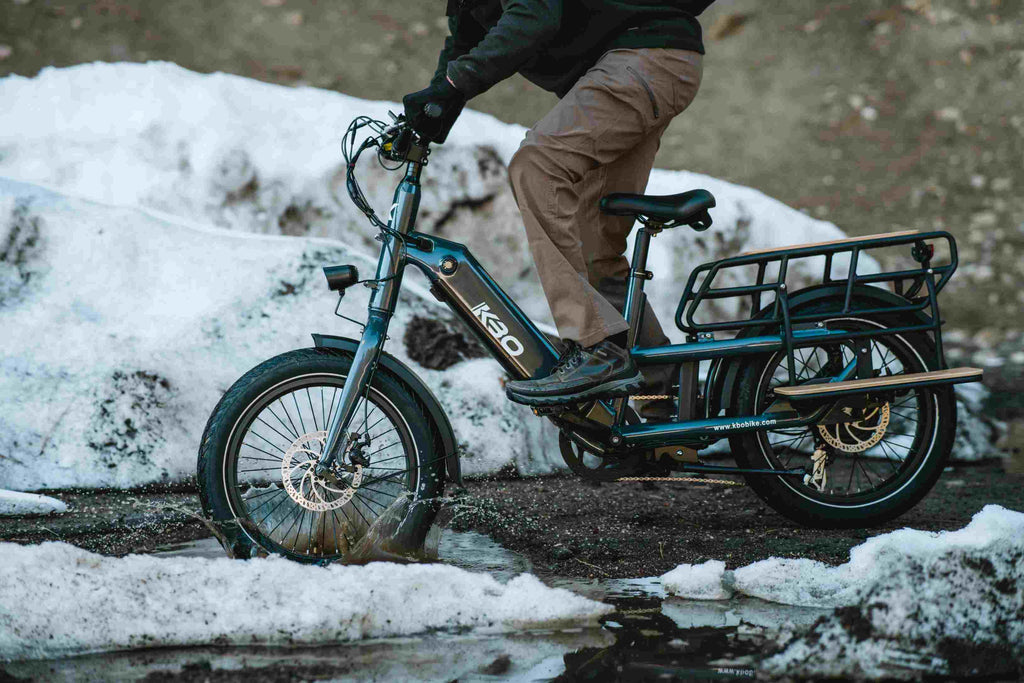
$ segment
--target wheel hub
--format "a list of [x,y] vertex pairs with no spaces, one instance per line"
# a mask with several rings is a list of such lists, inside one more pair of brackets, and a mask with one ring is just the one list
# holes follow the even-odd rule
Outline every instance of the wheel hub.
[[838,451],[850,453],[862,452],[878,444],[884,436],[890,422],[890,408],[888,402],[865,409],[861,418],[855,421],[825,425],[817,425],[818,433],[827,444]]
[[335,471],[326,473],[322,476],[317,474],[316,467],[327,437],[327,432],[322,430],[305,434],[296,439],[286,451],[281,466],[283,485],[289,496],[300,506],[310,511],[325,512],[339,508],[348,503],[362,482],[362,465],[355,465],[353,472]]

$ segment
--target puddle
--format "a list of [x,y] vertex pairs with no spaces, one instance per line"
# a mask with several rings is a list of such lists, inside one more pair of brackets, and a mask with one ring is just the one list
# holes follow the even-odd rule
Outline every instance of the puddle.
[[563,659],[567,653],[607,647],[616,640],[608,632],[596,629],[578,630],[567,632],[505,636],[437,635],[414,638],[398,638],[311,648],[203,648],[150,650],[82,656],[68,659],[7,663],[3,665],[8,675],[25,679],[60,682],[103,680],[134,681],[275,681],[311,680],[378,681],[527,681],[550,680],[564,671]]
[[[457,532],[446,529],[440,532],[436,553],[439,561],[471,571],[488,573],[503,583],[517,575],[532,570],[532,565],[525,557],[506,549],[485,535],[474,532]],[[218,541],[213,537],[193,541],[159,547],[154,554],[163,557],[188,557],[221,558],[225,557],[225,553]]]
[[[529,632],[494,636],[446,633],[306,648],[187,648],[110,653],[57,660],[5,663],[7,673],[16,677],[58,681],[108,679],[161,681],[165,680],[236,681],[339,679],[350,681],[393,680],[426,681],[544,681],[751,680],[755,675],[755,665],[780,630],[811,625],[825,610],[780,605],[745,597],[724,601],[695,601],[670,598],[656,578],[590,580],[550,576],[542,578],[547,584],[615,605],[618,610],[601,620],[601,627]],[[471,571],[489,573],[502,582],[533,568],[526,558],[504,548],[483,534],[445,530],[428,538],[428,550],[441,561]],[[225,555],[216,539],[211,538],[159,548],[158,556],[219,558]]]

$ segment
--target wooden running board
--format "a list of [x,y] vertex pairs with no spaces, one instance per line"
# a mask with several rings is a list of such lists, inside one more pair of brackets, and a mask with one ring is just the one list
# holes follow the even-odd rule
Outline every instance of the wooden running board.
[[937,371],[903,374],[873,378],[850,380],[848,381],[777,387],[774,391],[776,395],[796,401],[861,393],[874,389],[902,389],[933,385],[951,384],[980,381],[983,373],[982,369],[969,367],[960,367]]
[[[750,251],[739,254],[740,257],[786,251],[811,247],[830,246],[845,244],[855,245],[856,243],[875,239],[904,237],[919,233],[915,230],[908,230],[886,233],[882,233],[850,238],[813,243],[807,243],[781,247]],[[882,248],[886,245],[882,245],[876,248]]]

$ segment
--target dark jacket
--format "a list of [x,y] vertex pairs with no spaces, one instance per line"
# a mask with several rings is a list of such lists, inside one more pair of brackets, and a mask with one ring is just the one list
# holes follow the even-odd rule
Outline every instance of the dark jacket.
[[562,97],[583,73],[593,65],[604,52],[618,48],[678,48],[704,52],[700,25],[696,18],[714,0],[449,0],[447,12],[450,32],[440,56],[435,80],[447,75],[468,100],[518,72],[539,86]]

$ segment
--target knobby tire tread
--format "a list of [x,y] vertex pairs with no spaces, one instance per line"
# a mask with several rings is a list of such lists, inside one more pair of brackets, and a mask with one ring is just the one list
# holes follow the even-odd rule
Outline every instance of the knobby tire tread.
[[[286,352],[262,362],[248,371],[233,384],[217,403],[203,431],[197,459],[197,478],[202,511],[208,520],[233,520],[230,509],[227,505],[227,492],[223,490],[217,492],[222,501],[215,500],[211,497],[214,492],[209,489],[211,485],[224,489],[220,471],[228,434],[246,406],[244,399],[256,383],[263,382],[268,375],[288,373],[288,367],[307,368],[310,363],[329,357],[352,358],[354,354],[346,350],[317,347]],[[427,432],[425,440],[429,447],[420,452],[421,461],[431,464],[422,465],[417,481],[422,482],[424,477],[435,475],[437,480],[436,489],[430,495],[443,496],[446,477],[445,461],[436,459],[445,451],[439,427],[434,424],[426,405],[407,382],[378,365],[374,377],[384,376],[395,385],[416,414],[404,416],[414,431],[417,424]],[[250,539],[243,535],[239,539],[244,545],[252,546]],[[432,523],[435,509],[428,519],[419,523]],[[388,392],[383,390],[375,380],[374,385],[387,396]],[[423,489],[422,483],[418,483],[417,488]],[[410,437],[416,442],[415,433]]]

